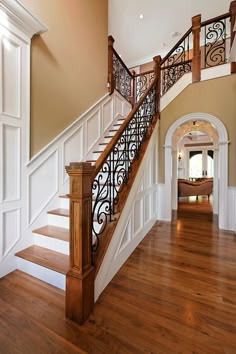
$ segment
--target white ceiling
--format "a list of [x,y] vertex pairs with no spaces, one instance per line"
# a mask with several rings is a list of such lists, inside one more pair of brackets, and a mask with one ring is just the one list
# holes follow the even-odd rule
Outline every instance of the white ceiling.
[[[126,64],[130,67],[151,61],[153,56],[160,54],[162,56],[168,52],[181,37],[191,26],[191,17],[200,13],[203,21],[222,14],[228,12],[230,4],[230,0],[165,0],[109,0],[109,34],[113,36],[115,40],[115,50],[119,53]],[[141,20],[139,17],[141,13],[145,17]],[[173,38],[172,34],[178,32],[177,36]]]

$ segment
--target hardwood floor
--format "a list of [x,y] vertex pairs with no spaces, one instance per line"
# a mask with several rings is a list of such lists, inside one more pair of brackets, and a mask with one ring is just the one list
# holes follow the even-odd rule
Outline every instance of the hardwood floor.
[[179,353],[206,354],[236,354],[236,234],[219,230],[208,218],[192,218],[182,210],[177,219],[170,224],[162,222],[157,223],[114,278],[101,296],[90,319],[81,327],[64,318],[64,292],[39,281],[17,270],[0,280],[0,354],[77,353],[113,354],[118,353],[146,354]]

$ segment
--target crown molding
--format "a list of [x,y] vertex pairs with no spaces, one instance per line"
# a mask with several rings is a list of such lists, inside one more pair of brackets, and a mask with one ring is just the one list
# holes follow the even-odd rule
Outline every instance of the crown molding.
[[25,6],[21,1],[17,0],[0,0],[0,13],[1,23],[4,27],[8,27],[9,23],[13,25],[19,29],[23,32],[30,38],[36,34],[40,34],[48,30],[47,26],[33,15]]

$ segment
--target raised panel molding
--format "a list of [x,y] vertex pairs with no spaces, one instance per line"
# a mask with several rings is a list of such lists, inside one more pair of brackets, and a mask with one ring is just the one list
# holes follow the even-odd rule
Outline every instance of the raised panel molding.
[[[84,155],[83,148],[83,126],[81,126],[77,129],[68,137],[64,141],[62,145],[63,152],[62,153],[62,165],[63,167],[69,165],[70,162],[78,162],[82,160]],[[64,184],[68,177],[68,176],[65,170],[65,168],[63,168],[63,178]]]
[[109,126],[112,122],[113,118],[113,112],[112,101],[111,99],[105,103],[102,108],[103,112],[103,116],[102,123],[103,131],[105,131]]
[[28,224],[30,225],[37,217],[50,201],[53,197],[58,191],[59,187],[58,172],[58,149],[56,149],[32,171],[30,173],[28,176],[28,209]]
[[94,144],[99,140],[100,136],[101,125],[100,122],[100,117],[101,113],[100,110],[97,110],[93,115],[88,118],[86,125],[87,125],[86,130],[87,134],[86,138],[87,144],[87,151],[90,151]]
[[1,259],[3,259],[8,255],[10,251],[15,245],[19,240],[21,235],[20,232],[20,209],[12,209],[14,210],[4,211],[2,214],[2,242]]
[[19,44],[8,38],[2,37],[1,45],[2,59],[2,109],[2,114],[8,115],[14,118],[20,118],[21,114],[21,48]]
[[20,138],[20,128],[12,125],[6,124],[2,124],[2,144],[1,148],[2,154],[1,158],[2,162],[1,175],[2,187],[1,185],[2,193],[2,201],[4,202],[15,201],[20,199],[20,153],[21,149]]

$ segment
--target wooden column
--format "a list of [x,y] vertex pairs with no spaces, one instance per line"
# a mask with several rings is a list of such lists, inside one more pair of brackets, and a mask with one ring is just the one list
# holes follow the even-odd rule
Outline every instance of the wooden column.
[[[235,37],[235,35],[234,28],[236,20],[236,1],[232,1],[230,5],[229,11],[230,13],[230,20],[231,26],[230,24],[231,30],[231,37],[230,46],[231,48]],[[236,73],[236,63],[234,62],[232,62],[231,65],[231,73]]]
[[135,102],[135,92],[136,94],[135,90],[136,86],[135,85],[135,70],[131,70],[132,77],[131,86],[131,95],[132,95],[130,99],[132,106],[134,106]]
[[114,91],[114,86],[113,69],[113,50],[114,38],[110,35],[108,38],[108,91],[111,95]]
[[156,92],[156,102],[157,114],[157,118],[160,118],[160,103],[161,85],[161,57],[160,55],[153,57],[154,65],[154,74],[156,79],[157,77]]
[[201,58],[200,41],[201,21],[201,15],[197,15],[193,17],[192,18],[192,26],[193,44],[193,48],[192,67],[192,82],[195,82],[200,81],[201,77]]
[[67,274],[66,279],[66,317],[80,324],[82,324],[88,317],[92,311],[94,306],[94,269],[92,265],[91,246],[92,239],[91,222],[92,198],[92,191],[91,187],[92,183],[92,176],[95,168],[89,163],[82,162],[80,163],[71,163],[70,166],[66,167],[66,170],[70,178],[70,192],[68,196],[70,199],[70,269]]

